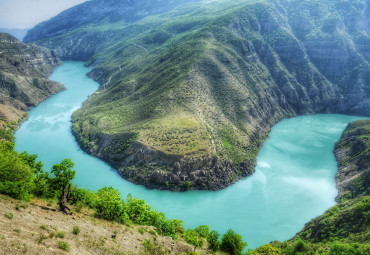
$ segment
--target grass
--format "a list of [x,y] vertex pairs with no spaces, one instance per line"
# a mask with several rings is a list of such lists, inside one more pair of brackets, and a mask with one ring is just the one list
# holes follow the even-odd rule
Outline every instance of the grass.
[[10,212],[5,212],[4,216],[9,219],[13,219],[14,218],[14,214]]
[[63,239],[65,236],[65,232],[63,231],[59,231],[56,233],[56,237],[59,238]]
[[66,242],[62,241],[58,241],[57,246],[59,249],[69,252],[71,249],[70,245]]
[[140,128],[138,140],[151,147],[169,154],[184,155],[204,156],[210,152],[210,142],[207,130],[202,126],[200,122],[190,115],[185,113],[179,113],[174,116],[169,116],[151,121]]
[[80,228],[78,226],[74,226],[72,232],[74,235],[78,235],[80,232]]

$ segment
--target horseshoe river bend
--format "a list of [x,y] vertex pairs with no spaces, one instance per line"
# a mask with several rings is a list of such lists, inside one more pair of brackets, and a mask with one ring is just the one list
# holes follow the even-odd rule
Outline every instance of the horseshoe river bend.
[[312,218],[321,214],[334,204],[337,191],[335,184],[335,177],[337,166],[333,152],[334,147],[348,123],[362,118],[353,116],[329,114],[302,116],[284,120],[273,127],[267,139],[258,154],[256,172],[252,175],[221,191],[198,191],[178,192],[150,190],[122,179],[110,166],[101,160],[87,154],[80,149],[71,131],[71,116],[91,94],[98,89],[99,84],[85,76],[89,70],[80,62],[66,62],[55,70],[50,79],[64,84],[67,90],[53,96],[31,110],[28,118],[15,133],[17,151],[27,151],[33,154],[38,154],[38,159],[43,161],[45,170],[65,158],[70,158],[75,164],[76,176],[73,182],[81,187],[94,190],[107,186],[111,186],[119,190],[123,199],[130,193],[135,197],[141,197],[156,210],[164,212],[168,218],[176,218],[182,220],[185,227],[194,227],[205,224],[222,234],[231,228],[241,235],[248,244],[248,248],[253,248],[276,239],[282,241],[292,237]]

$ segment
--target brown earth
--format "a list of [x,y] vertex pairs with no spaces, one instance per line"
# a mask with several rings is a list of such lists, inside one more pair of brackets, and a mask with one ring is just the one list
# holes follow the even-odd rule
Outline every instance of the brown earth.
[[[120,224],[108,221],[97,219],[91,216],[93,212],[87,209],[83,209],[79,212],[75,212],[72,216],[65,215],[55,209],[57,206],[55,202],[49,203],[46,201],[35,199],[28,203],[12,199],[6,196],[0,195],[0,255],[21,254],[135,254],[186,254],[194,251],[194,248],[180,239],[174,240],[170,237],[158,235],[154,227]],[[58,242],[66,242],[70,247],[69,253],[59,248],[58,247]],[[151,250],[145,250],[143,242],[148,239],[154,246]],[[207,249],[197,249],[196,253],[203,254],[208,254]],[[72,233],[74,227],[78,227],[81,231],[77,236]],[[57,237],[62,232],[64,232],[64,238]],[[9,214],[13,214],[13,219]]]

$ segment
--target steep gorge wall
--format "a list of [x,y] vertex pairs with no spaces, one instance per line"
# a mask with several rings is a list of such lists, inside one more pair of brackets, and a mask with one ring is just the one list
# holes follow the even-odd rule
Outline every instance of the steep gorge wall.
[[[21,42],[17,39],[5,33],[0,33],[0,103],[3,109],[8,109],[0,112],[6,118],[7,113],[12,112],[14,108],[20,110],[27,110],[29,106],[35,106],[48,97],[64,89],[63,85],[49,80],[48,77],[52,72],[55,67],[61,64],[59,59],[51,50],[34,45],[27,45]],[[16,109],[14,112],[18,112]]]

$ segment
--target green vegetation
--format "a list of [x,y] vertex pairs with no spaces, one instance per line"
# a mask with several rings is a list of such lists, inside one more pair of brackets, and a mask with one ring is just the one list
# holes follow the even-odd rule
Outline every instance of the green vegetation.
[[65,232],[63,231],[58,231],[55,236],[58,238],[59,238],[63,239],[65,236]]
[[80,232],[80,230],[78,226],[74,226],[76,227],[73,227],[72,233],[75,235],[78,235]]
[[[95,217],[129,225],[133,223],[139,225],[155,227],[154,235],[158,234],[171,237],[175,239],[181,236],[186,241],[196,247],[200,247],[207,242],[210,250],[217,251],[219,246],[219,234],[215,231],[210,231],[208,226],[202,225],[194,229],[189,229],[185,231],[181,221],[177,219],[167,219],[164,214],[153,210],[150,205],[146,204],[144,200],[138,198],[134,198],[130,193],[124,202],[121,198],[117,190],[111,187],[105,187],[100,189],[96,192],[82,189],[70,184],[70,181],[75,177],[75,172],[72,168],[74,164],[68,159],[63,160],[60,164],[53,164],[50,174],[42,170],[42,163],[37,161],[37,156],[24,153],[18,153],[14,151],[14,143],[4,140],[0,142],[1,147],[0,158],[0,176],[4,176],[10,172],[8,178],[0,179],[0,184],[4,187],[22,187],[21,179],[26,180],[28,189],[15,189],[11,193],[1,189],[1,194],[5,194],[17,199],[29,199],[33,196],[44,198],[54,199],[58,198],[60,206],[60,199],[66,192],[66,187],[70,186],[69,199],[70,204],[76,208],[87,207],[95,211]],[[54,236],[58,238],[65,238],[65,231],[59,231],[53,232],[44,224],[39,227],[48,232],[49,236]],[[144,246],[148,253],[153,250],[163,249],[147,241]],[[66,251],[70,251],[70,246],[65,242],[59,241],[58,247]],[[41,243],[48,238],[45,234],[41,234],[38,240]],[[72,231],[73,235],[78,235],[80,231],[79,227],[74,227]],[[22,171],[7,162],[18,162],[17,167],[25,169]],[[12,219],[14,214],[6,212],[5,217]],[[142,228],[143,235],[147,230]],[[63,212],[63,207],[59,209]]]
[[68,252],[68,251],[72,250],[71,249],[70,245],[66,242],[62,241],[58,241],[57,245],[59,249],[61,249]]
[[0,153],[1,157],[0,164],[0,193],[8,195],[14,198],[25,200],[29,200],[29,194],[31,190],[35,188],[33,184],[33,174],[34,170],[29,163],[32,159],[25,153],[20,154],[14,151],[14,144],[10,142],[2,141],[0,139]]
[[247,243],[246,243],[242,241],[242,237],[233,231],[234,230],[229,229],[224,235],[222,238],[220,248],[223,251],[227,252],[232,255],[240,255],[245,247],[247,246]]
[[14,214],[10,212],[5,212],[4,216],[9,219],[13,219],[14,218]]

